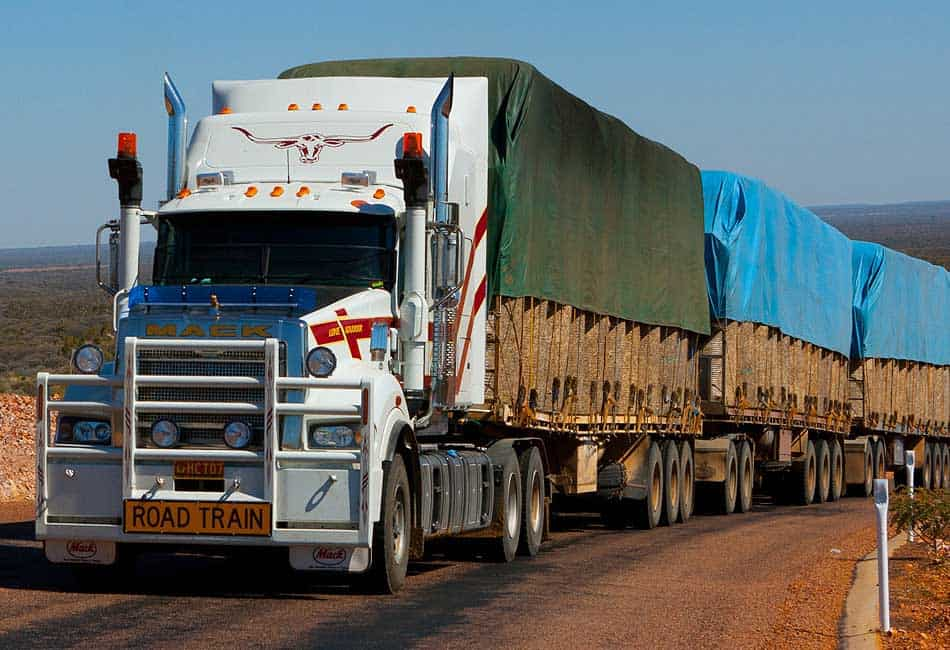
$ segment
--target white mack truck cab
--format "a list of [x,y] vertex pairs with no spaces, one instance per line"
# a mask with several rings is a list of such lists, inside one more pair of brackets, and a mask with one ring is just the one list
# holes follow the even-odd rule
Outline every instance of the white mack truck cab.
[[[485,438],[473,433],[447,433],[447,414],[476,410],[485,400],[488,110],[487,79],[350,77],[214,82],[212,115],[198,121],[186,151],[185,104],[166,74],[165,102],[169,117],[168,192],[158,212],[142,210],[142,176],[133,134],[120,134],[117,156],[108,165],[118,185],[120,213],[97,232],[98,283],[114,297],[115,362],[107,362],[96,346],[83,346],[72,356],[76,374],[39,373],[37,389],[36,533],[50,562],[109,566],[143,548],[282,547],[295,570],[369,573],[380,590],[394,593],[404,584],[408,560],[422,556],[425,540],[437,536],[478,536],[501,561],[537,553],[547,526],[544,446],[538,438]],[[140,227],[155,227],[157,236],[151,285],[138,282]],[[99,239],[109,232],[110,264],[99,264]]]

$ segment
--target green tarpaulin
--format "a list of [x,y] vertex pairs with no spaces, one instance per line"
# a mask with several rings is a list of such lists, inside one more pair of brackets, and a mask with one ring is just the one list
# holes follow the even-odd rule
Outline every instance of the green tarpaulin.
[[488,267],[490,295],[533,296],[650,324],[675,326],[708,334],[709,320],[704,265],[703,197],[699,170],[675,152],[632,131],[617,118],[604,114],[564,90],[528,64],[516,60],[460,57],[450,58],[360,60],[317,63],[290,68],[280,78],[344,76],[423,77],[487,77],[489,81],[489,194]]

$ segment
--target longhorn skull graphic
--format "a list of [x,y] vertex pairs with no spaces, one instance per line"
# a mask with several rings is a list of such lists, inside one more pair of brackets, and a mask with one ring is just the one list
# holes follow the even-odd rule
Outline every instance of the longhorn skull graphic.
[[250,141],[259,144],[271,144],[277,149],[286,149],[294,147],[298,150],[300,162],[306,164],[317,163],[324,147],[340,147],[347,143],[372,141],[394,124],[386,124],[370,135],[366,136],[324,135],[314,132],[289,137],[267,138],[261,138],[254,135],[245,128],[235,126],[231,128],[241,133]]

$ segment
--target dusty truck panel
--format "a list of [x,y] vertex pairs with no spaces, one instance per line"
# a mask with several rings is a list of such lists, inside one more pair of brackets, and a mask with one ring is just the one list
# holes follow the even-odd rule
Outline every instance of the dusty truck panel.
[[787,429],[806,428],[845,433],[850,427],[847,366],[850,347],[850,241],[841,233],[760,181],[728,172],[702,172],[705,205],[706,267],[714,332],[703,349],[701,388],[706,415],[738,423],[764,423]]

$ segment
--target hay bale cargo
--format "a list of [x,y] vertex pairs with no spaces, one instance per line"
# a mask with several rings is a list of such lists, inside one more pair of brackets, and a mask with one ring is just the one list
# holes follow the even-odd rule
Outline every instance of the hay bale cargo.
[[757,423],[766,422],[844,432],[848,427],[848,359],[851,327],[850,240],[814,214],[758,180],[726,172],[704,171],[702,175],[705,207],[706,267],[713,333],[702,352],[700,392],[704,400],[704,412],[712,419]]
[[853,242],[853,295],[852,394],[860,426],[873,431],[940,436],[950,435],[950,289],[950,274],[944,269],[874,243]]

